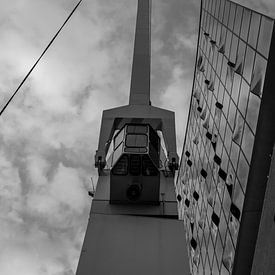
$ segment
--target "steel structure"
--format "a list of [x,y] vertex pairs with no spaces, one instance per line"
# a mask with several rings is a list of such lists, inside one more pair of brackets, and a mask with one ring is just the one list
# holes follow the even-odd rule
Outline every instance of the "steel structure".
[[[103,111],[98,149],[95,156],[95,164],[98,169],[99,177],[91,208],[90,217],[77,270],[77,275],[99,274],[135,275],[146,274],[189,274],[189,267],[183,223],[178,220],[176,196],[174,185],[174,174],[178,167],[178,156],[176,150],[175,121],[173,112],[152,106],[150,100],[150,42],[151,0],[138,0],[138,6],[129,105]],[[162,149],[162,138],[167,150]]]

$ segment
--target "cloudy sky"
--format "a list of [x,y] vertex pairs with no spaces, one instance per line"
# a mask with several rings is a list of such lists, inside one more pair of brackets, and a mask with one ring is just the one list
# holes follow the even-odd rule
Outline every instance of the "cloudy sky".
[[[26,82],[0,119],[0,275],[26,275],[71,275],[75,272],[88,219],[89,210],[91,201],[86,192],[91,188],[90,177],[96,182],[96,171],[93,165],[93,159],[97,144],[102,110],[128,103],[137,0],[84,0],[74,16]],[[190,96],[194,65],[199,13],[199,0],[154,0],[152,19],[152,53],[151,94],[152,104],[175,111],[179,154],[181,149],[185,128]],[[76,0],[0,0],[0,106],[3,106],[69,13],[77,2]],[[275,12],[275,0],[246,0],[243,4],[273,16]]]

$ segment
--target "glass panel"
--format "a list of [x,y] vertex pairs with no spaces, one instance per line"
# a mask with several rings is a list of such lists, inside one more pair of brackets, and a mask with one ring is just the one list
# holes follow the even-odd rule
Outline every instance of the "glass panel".
[[240,155],[238,165],[237,175],[243,190],[245,193],[246,187],[249,171],[249,166],[242,152],[240,152]]
[[230,159],[234,167],[235,170],[237,167],[238,158],[239,154],[239,146],[235,143],[233,142],[231,146],[231,148]]
[[230,107],[228,117],[228,121],[230,125],[231,129],[234,129],[235,118],[236,114],[236,106],[232,100],[230,103]]
[[241,146],[248,161],[249,162],[250,162],[252,154],[252,152],[254,141],[254,137],[252,133],[247,124],[245,124],[244,132],[242,142],[242,146]]
[[265,76],[266,67],[267,61],[263,58],[257,53],[255,61],[254,71],[253,71],[251,83],[251,92],[260,97],[262,96],[263,85]]
[[228,26],[232,31],[233,29],[235,16],[236,4],[231,2],[230,9],[230,13],[229,17]]
[[[244,194],[240,185],[238,181],[237,181],[234,188],[233,197],[233,202],[234,204],[237,208],[235,212],[237,212],[237,209],[241,212],[243,208],[244,196]],[[239,214],[238,212],[237,214]]]
[[230,8],[230,2],[228,1],[225,2],[224,14],[223,18],[223,22],[226,26],[228,23],[228,19]]
[[226,246],[224,252],[222,262],[224,267],[230,272],[232,271],[234,256],[234,248],[230,237],[228,233],[227,235],[226,242]]
[[234,32],[238,35],[239,35],[241,23],[243,8],[241,6],[237,6],[236,14],[235,17]]
[[258,43],[258,51],[263,54],[267,59],[268,57],[270,44],[272,35],[273,27],[273,20],[270,19],[264,16],[262,16],[259,38]]
[[253,64],[255,52],[254,51],[251,47],[248,46],[246,52],[245,62],[243,76],[244,74],[245,79],[250,83],[252,71]]
[[118,145],[121,145],[119,144],[123,141],[124,135],[124,129],[123,129],[115,136],[114,141],[114,150],[116,149]]
[[126,146],[129,147],[146,147],[148,142],[148,138],[147,135],[139,134],[127,134],[126,139]]
[[256,48],[258,35],[259,29],[260,19],[260,15],[257,13],[253,12],[251,18],[250,29],[249,34],[249,38],[248,40],[250,45],[254,48]]
[[232,32],[228,30],[227,33],[225,47],[225,54],[229,59],[230,53],[230,48],[232,37]]
[[246,120],[254,133],[256,133],[256,129],[258,118],[259,111],[261,102],[259,97],[258,97],[252,93],[250,93],[248,107],[247,111]]
[[238,112],[236,116],[236,118],[234,126],[234,130],[232,139],[235,143],[240,145],[241,143],[242,136],[244,124],[244,120],[240,113]]
[[127,133],[133,133],[146,134],[148,129],[149,128],[145,125],[128,125],[127,128]]
[[247,103],[249,94],[249,87],[247,83],[243,80],[242,79],[240,95],[238,105],[238,107],[241,112],[243,116],[245,116],[247,107]]
[[128,157],[127,155],[123,155],[115,165],[113,169],[112,168],[112,173],[115,175],[127,175],[128,169]]
[[219,21],[222,21],[223,19],[224,8],[225,2],[224,0],[221,0],[220,3],[219,17]]
[[248,32],[250,20],[251,12],[247,9],[245,8],[243,13],[241,29],[241,37],[246,41],[248,36]]
[[238,75],[242,75],[243,73],[244,62],[245,52],[246,47],[244,42],[241,40],[239,40],[238,50],[237,53],[236,58],[235,73],[240,74]]
[[231,97],[235,103],[236,104],[238,103],[239,93],[240,87],[241,77],[235,73],[234,78],[232,89]]
[[236,64],[237,54],[238,40],[237,36],[233,34],[232,42],[231,45],[230,58],[230,62],[232,62],[235,66]]

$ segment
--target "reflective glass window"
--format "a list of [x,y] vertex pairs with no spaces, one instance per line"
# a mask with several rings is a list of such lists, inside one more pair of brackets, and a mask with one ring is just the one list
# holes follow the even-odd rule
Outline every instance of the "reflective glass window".
[[229,16],[228,27],[232,30],[233,30],[235,15],[236,8],[236,4],[232,2],[230,4],[230,12]]
[[148,142],[148,138],[147,135],[139,134],[127,134],[126,139],[126,143],[124,144],[128,147],[146,147]]
[[223,21],[224,8],[225,4],[225,0],[221,0],[220,2],[219,15],[219,21],[223,22],[221,21]]
[[235,18],[234,31],[235,34],[239,35],[241,23],[242,15],[243,11],[243,7],[239,6],[237,6]]
[[249,92],[250,89],[247,83],[243,80],[242,79],[241,86],[240,95],[238,103],[238,108],[241,112],[243,116],[245,116],[247,107]]
[[250,47],[248,45],[246,52],[244,68],[243,75],[248,82],[250,83],[251,79],[252,70],[254,59],[255,54],[254,50]]
[[251,18],[250,28],[249,33],[249,37],[248,41],[250,45],[254,48],[256,48],[258,36],[260,21],[260,15],[257,13],[253,12]]
[[236,58],[235,73],[236,73],[240,75],[244,74],[243,73],[244,61],[246,47],[245,43],[241,40],[239,40],[237,53]]
[[223,18],[223,22],[226,26],[228,24],[228,20],[230,8],[230,2],[228,1],[225,2],[224,14]]
[[245,8],[243,12],[241,28],[241,32],[240,33],[242,38],[246,41],[247,41],[248,34],[249,28],[250,19],[251,13],[248,9]]
[[262,96],[263,89],[263,85],[265,76],[267,61],[261,56],[257,53],[256,56],[254,68],[252,76],[251,84],[251,88],[250,91],[254,94],[260,97]]
[[237,167],[239,152],[239,146],[235,143],[233,142],[231,146],[230,159],[234,167],[235,170]]
[[230,97],[228,93],[226,92],[224,93],[223,106],[223,112],[226,118],[228,115],[229,105],[230,101]]
[[234,127],[235,118],[236,114],[236,106],[232,100],[231,99],[230,105],[228,117],[228,121],[230,125],[231,129],[235,128]]
[[269,51],[272,34],[273,28],[273,20],[264,16],[262,16],[258,43],[258,51],[263,54],[267,59],[268,57]]
[[133,133],[146,134],[148,129],[148,126],[144,125],[128,125],[127,128],[127,133]]
[[249,98],[248,107],[247,111],[246,120],[254,133],[256,133],[256,129],[258,118],[259,111],[261,102],[259,97],[258,97],[252,93],[250,93]]
[[114,150],[116,149],[118,145],[121,145],[119,144],[123,141],[124,137],[124,129],[123,129],[115,136],[114,141]]
[[240,87],[241,77],[235,73],[234,78],[232,89],[231,97],[236,105],[238,103],[239,93]]
[[252,154],[252,152],[254,141],[254,137],[252,133],[247,124],[245,124],[243,136],[242,140],[242,144],[241,146],[248,161],[249,162],[250,162]]
[[238,178],[242,188],[245,193],[246,187],[249,171],[249,166],[243,154],[243,152],[240,152],[239,160],[238,164],[237,175]]
[[225,54],[228,59],[230,55],[230,49],[232,37],[232,32],[228,30],[227,33],[226,39],[225,50]]
[[233,63],[235,66],[236,64],[237,55],[238,39],[237,37],[234,33],[233,35],[231,44],[231,48],[229,57],[229,61]]

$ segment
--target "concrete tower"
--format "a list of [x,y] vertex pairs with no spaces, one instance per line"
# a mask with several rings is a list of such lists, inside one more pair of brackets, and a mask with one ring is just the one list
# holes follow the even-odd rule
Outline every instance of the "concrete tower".
[[[151,106],[150,98],[150,38],[151,0],[138,0],[138,6],[134,50],[129,105],[103,111],[98,149],[95,156],[95,165],[98,169],[99,177],[91,208],[90,217],[77,270],[77,275],[104,274],[132,275],[137,274],[189,274],[189,267],[183,223],[178,220],[177,205],[174,184],[174,174],[178,167],[178,156],[176,150],[175,121],[173,112]],[[161,146],[165,144],[165,149]]]

